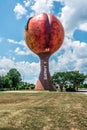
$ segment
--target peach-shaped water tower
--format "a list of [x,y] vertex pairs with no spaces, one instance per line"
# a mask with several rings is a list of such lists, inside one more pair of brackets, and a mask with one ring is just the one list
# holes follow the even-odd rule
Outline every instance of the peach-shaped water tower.
[[27,23],[27,25],[24,31],[24,35],[27,46],[36,54],[39,56],[40,60],[41,71],[40,72],[39,78],[36,84],[35,89],[36,90],[46,90],[55,91],[56,89],[52,84],[50,80],[49,63],[48,64],[49,60],[49,59],[52,54],[59,49],[62,44],[64,37],[64,30],[62,25],[58,19],[52,14],[50,14],[42,13],[30,18]]

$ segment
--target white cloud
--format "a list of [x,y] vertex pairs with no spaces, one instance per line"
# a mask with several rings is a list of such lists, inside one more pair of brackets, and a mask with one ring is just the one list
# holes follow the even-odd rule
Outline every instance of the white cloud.
[[31,0],[27,1],[24,1],[24,3],[25,7],[29,7],[30,5]]
[[31,7],[34,12],[37,13],[45,12],[49,13],[51,10],[53,5],[53,1],[51,0],[47,1],[47,0],[40,1],[42,0],[35,0],[34,6],[33,4],[32,7]]
[[22,41],[16,41],[12,39],[8,39],[6,40],[10,43],[17,44],[25,46],[25,41],[21,40]]
[[[78,41],[74,41],[70,39],[69,40],[66,36],[64,43],[61,48],[56,54],[57,59],[58,57],[57,61],[54,60],[50,61],[50,67],[51,73],[53,73],[59,71],[66,71],[75,70],[79,70],[80,72],[87,73],[87,44],[83,42]],[[58,54],[63,50],[63,54],[62,52],[61,55]]]
[[27,46],[24,40],[16,41],[12,39],[7,39],[8,42],[12,44],[22,45],[21,46],[23,47],[18,47],[20,46],[16,47],[17,48],[13,51],[17,54],[15,55],[31,55],[29,54],[35,55]]
[[36,63],[32,62],[34,63],[24,62],[17,62],[16,65],[16,67],[20,72],[24,81],[26,81],[36,83],[37,78],[38,80],[39,71],[39,69],[40,71],[39,66],[40,68],[39,63]]
[[80,25],[85,23],[87,20],[87,12],[86,14],[87,8],[87,1],[85,0],[78,0],[80,1],[72,0],[63,0],[64,4],[64,7],[62,9],[61,16],[61,20],[64,26],[65,30],[68,35],[73,34],[73,33],[75,29],[80,27]]
[[79,28],[83,31],[86,31],[87,33],[87,23],[83,23],[85,24],[81,24]]
[[23,15],[26,15],[27,11],[25,8],[26,7],[24,7],[19,3],[18,2],[13,11],[15,12],[16,16],[17,19],[21,19]]
[[38,74],[39,74],[40,67],[39,63],[36,63],[32,62],[34,63],[24,62],[26,61],[19,62],[15,62],[15,61],[5,57],[1,58],[0,59],[0,75],[6,75],[7,72],[12,68],[16,68],[21,74],[23,80],[26,81],[35,83],[38,78]]
[[26,53],[19,48],[18,46],[15,50],[15,53],[19,55],[24,55]]
[[0,75],[5,75],[9,69],[10,68],[14,68],[14,62],[10,59],[8,59],[5,57],[1,58],[0,59]]
[[28,55],[32,54],[33,55],[34,54],[31,50],[26,47],[25,47],[22,49],[18,47],[17,47],[14,52],[18,55]]

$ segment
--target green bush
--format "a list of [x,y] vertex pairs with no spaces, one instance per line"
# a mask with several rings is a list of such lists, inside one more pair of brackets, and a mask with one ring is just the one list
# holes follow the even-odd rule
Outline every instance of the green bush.
[[32,83],[29,87],[32,91],[35,87]]
[[20,90],[29,90],[27,89],[32,90],[33,90],[35,86],[34,84],[25,84],[25,85],[21,83],[19,85],[18,83],[17,89]]
[[73,85],[64,85],[66,91],[69,92],[75,92],[76,91],[73,87]]
[[18,85],[17,88],[18,90],[22,90],[25,89],[23,85]]
[[87,84],[84,84],[84,88],[87,88]]
[[68,85],[64,85],[65,90],[67,87],[68,89]]
[[87,88],[87,84],[81,84],[80,83],[79,88]]

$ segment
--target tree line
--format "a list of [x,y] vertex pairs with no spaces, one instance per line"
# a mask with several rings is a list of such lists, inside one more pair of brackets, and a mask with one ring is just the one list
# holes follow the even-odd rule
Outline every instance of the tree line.
[[26,83],[28,82],[23,82],[21,76],[20,72],[16,69],[15,68],[11,68],[13,69],[10,69],[8,73],[4,76],[0,76],[0,90],[16,90],[29,89],[33,89],[34,88],[34,84]]
[[[67,72],[55,72],[51,77],[51,81],[53,84],[54,85],[57,87],[59,86],[60,87],[60,91],[64,90],[63,89],[64,87],[66,91],[78,91],[78,88],[87,88],[87,84],[84,84],[84,82],[87,78],[87,75],[84,74],[79,72],[80,71],[71,71]],[[30,89],[34,89],[35,85],[33,83],[31,84],[32,83],[23,82],[21,76],[20,72],[17,69],[13,68],[12,69],[11,68],[5,76],[0,76],[0,90],[15,90]]]
[[80,71],[71,71],[67,72],[58,72],[54,73],[52,77],[51,76],[51,80],[53,83],[53,85],[54,83],[57,87],[59,84],[61,92],[63,90],[63,86],[66,90],[67,91],[78,91],[78,88],[87,88],[87,84],[84,84],[84,82],[87,78],[87,75],[83,75],[85,74],[78,72]]

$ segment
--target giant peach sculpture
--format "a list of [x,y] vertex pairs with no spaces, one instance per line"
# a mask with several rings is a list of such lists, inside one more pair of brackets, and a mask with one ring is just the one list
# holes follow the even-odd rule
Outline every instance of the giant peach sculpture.
[[39,56],[41,65],[41,69],[38,81],[37,82],[35,88],[35,90],[46,90],[55,91],[56,89],[52,84],[50,80],[49,63],[48,65],[49,58],[53,53],[59,49],[62,44],[64,37],[64,30],[62,25],[58,19],[52,14],[50,14],[42,13],[30,18],[27,23],[27,25],[24,31],[24,35],[27,46],[36,54]]

